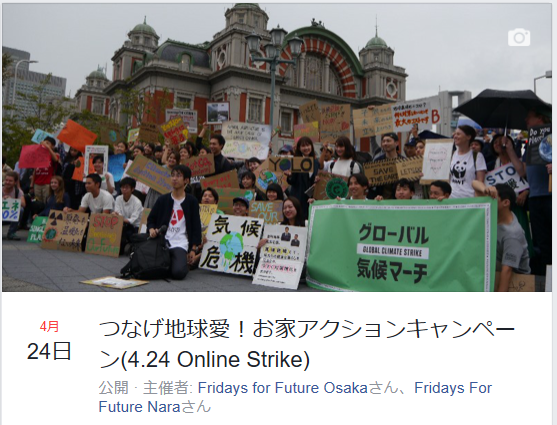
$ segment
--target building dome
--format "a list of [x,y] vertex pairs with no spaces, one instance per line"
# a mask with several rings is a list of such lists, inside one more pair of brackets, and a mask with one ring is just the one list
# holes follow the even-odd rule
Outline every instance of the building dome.
[[259,10],[261,10],[261,9],[257,3],[238,3],[234,5],[233,8],[251,8]]
[[156,32],[150,25],[146,24],[146,18],[145,16],[144,23],[136,25],[131,32],[141,32],[151,34],[155,36],[157,36]]
[[91,79],[97,79],[108,80],[108,79],[100,67],[98,69],[90,73],[88,77],[86,78]]
[[366,48],[381,47],[388,47],[387,43],[381,38],[376,35],[376,36],[369,40],[367,44],[366,43]]

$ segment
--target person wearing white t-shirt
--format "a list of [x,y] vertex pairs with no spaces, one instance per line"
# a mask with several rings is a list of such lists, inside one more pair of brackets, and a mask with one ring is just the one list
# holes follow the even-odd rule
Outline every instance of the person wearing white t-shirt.
[[119,215],[123,217],[123,224],[120,253],[124,253],[126,244],[129,242],[132,235],[137,234],[141,223],[141,219],[143,211],[143,207],[139,199],[135,196],[133,194],[136,184],[135,180],[130,177],[126,177],[121,180],[120,189],[122,194],[116,198],[114,210],[114,215]]
[[471,183],[475,180],[484,182],[487,169],[486,163],[482,153],[478,153],[474,159],[474,153],[470,147],[471,143],[476,137],[476,132],[473,127],[466,125],[462,125],[458,127],[453,136],[454,142],[457,149],[453,155],[450,168],[451,199],[465,198],[474,197],[474,190]]
[[[78,210],[80,212],[85,212],[89,209],[91,213],[103,213],[108,214],[114,209],[114,198],[106,191],[100,188],[101,184],[101,177],[97,174],[88,174],[86,178],[85,185],[87,192],[82,199],[81,204]],[[66,212],[74,212],[71,208],[66,207],[63,211]]]
[[104,169],[104,155],[96,155],[93,160],[93,164],[95,171],[101,178],[101,189],[108,191],[112,195],[114,195],[115,188],[114,178],[110,172],[103,173]]

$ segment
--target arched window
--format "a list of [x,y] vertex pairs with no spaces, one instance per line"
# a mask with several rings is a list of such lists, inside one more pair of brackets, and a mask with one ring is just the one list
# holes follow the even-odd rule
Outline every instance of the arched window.
[[312,55],[306,55],[305,64],[305,88],[309,90],[318,91],[322,91],[322,68],[323,70],[322,60],[320,57]]
[[330,65],[329,68],[329,93],[339,96],[342,96],[342,84],[340,79],[336,71],[332,65]]

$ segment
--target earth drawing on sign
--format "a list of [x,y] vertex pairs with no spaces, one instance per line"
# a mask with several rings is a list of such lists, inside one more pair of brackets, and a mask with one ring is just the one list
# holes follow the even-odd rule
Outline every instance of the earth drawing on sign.
[[231,232],[222,238],[219,244],[221,256],[223,263],[223,268],[226,272],[230,266],[234,261],[237,255],[241,253],[244,249],[244,245],[242,235],[236,232]]

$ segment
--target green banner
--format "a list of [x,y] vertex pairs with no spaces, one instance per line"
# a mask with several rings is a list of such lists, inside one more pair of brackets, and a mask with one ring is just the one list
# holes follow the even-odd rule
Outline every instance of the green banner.
[[494,291],[497,215],[497,202],[490,198],[470,198],[457,200],[387,201],[319,201],[311,205],[308,240],[307,281],[310,286],[333,291],[443,292]]
[[29,231],[27,242],[32,243],[36,243],[40,244],[42,242],[42,238],[48,217],[37,216],[34,220]]

